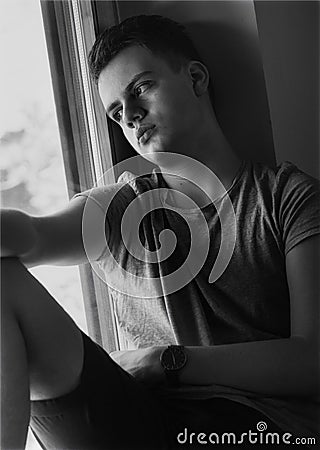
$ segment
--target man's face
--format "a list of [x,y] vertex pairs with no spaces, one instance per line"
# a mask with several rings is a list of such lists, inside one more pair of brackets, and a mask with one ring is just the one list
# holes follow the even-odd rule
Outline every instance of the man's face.
[[103,103],[109,117],[120,125],[126,138],[140,155],[159,152],[187,153],[188,147],[193,145],[198,123],[201,118],[199,111],[199,100],[194,92],[192,81],[187,69],[183,69],[176,73],[163,58],[140,46],[132,46],[121,51],[108,65],[101,73],[98,82],[98,88]]

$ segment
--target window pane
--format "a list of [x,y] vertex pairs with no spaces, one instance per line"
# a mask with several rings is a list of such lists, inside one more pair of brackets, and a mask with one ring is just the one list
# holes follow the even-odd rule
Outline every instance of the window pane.
[[[1,74],[0,91],[1,105],[0,140],[1,164],[0,168],[1,184],[1,206],[18,208],[35,215],[47,214],[61,209],[68,201],[65,177],[48,62],[39,0],[0,0],[0,22]],[[86,331],[86,325],[78,267],[52,267],[44,266],[31,269],[32,273],[40,280],[83,330]],[[35,449],[40,447],[31,439],[28,444],[27,449]]]

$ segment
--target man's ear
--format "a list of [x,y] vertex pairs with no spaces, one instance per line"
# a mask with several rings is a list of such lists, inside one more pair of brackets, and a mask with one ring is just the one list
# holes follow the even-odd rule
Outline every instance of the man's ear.
[[193,87],[195,93],[198,97],[202,95],[207,92],[208,87],[210,78],[208,70],[204,64],[198,61],[190,61],[188,67],[188,72],[190,77],[192,81]]

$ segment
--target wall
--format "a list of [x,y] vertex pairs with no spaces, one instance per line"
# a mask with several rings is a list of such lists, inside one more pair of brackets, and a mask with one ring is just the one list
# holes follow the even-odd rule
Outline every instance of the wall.
[[319,164],[319,3],[306,1],[279,1],[275,2],[257,1],[255,5],[269,101],[277,161],[290,160],[308,173],[316,177],[320,175]]

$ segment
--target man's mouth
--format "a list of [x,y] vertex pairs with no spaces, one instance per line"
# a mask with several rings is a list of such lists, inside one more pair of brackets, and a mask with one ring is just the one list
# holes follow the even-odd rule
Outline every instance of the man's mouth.
[[142,133],[139,133],[140,135],[138,139],[139,144],[141,145],[145,145],[148,141],[152,135],[154,131],[155,127],[156,126],[154,126],[146,128],[144,131],[142,130],[141,129]]

